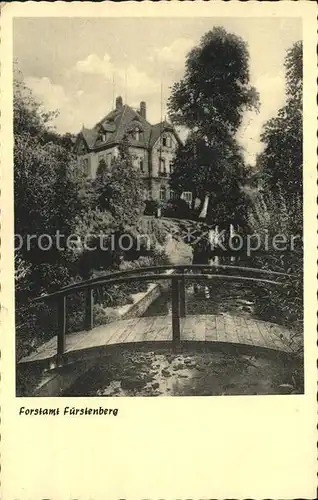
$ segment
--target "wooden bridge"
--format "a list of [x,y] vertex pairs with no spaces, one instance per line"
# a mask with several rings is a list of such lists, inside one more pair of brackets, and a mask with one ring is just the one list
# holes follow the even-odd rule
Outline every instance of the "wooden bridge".
[[[67,286],[54,293],[39,297],[35,301],[45,301],[58,300],[58,335],[42,345],[38,350],[20,361],[22,365],[37,363],[54,363],[55,366],[81,359],[88,354],[95,355],[110,346],[119,345],[135,346],[142,344],[170,345],[174,351],[184,344],[191,342],[227,344],[238,346],[251,346],[289,353],[296,351],[291,334],[286,328],[276,324],[227,314],[217,315],[186,315],[185,281],[197,281],[210,279],[209,286],[216,286],[219,280],[242,282],[247,285],[280,286],[288,280],[294,279],[292,275],[270,271],[240,266],[177,265],[139,268],[134,270],[119,272]],[[124,319],[96,327],[93,323],[93,309],[96,291],[117,284],[136,281],[151,282],[171,281],[172,315]],[[85,292],[85,325],[83,331],[73,333],[67,332],[67,297],[78,292]],[[173,274],[165,274],[169,270],[173,270]]]

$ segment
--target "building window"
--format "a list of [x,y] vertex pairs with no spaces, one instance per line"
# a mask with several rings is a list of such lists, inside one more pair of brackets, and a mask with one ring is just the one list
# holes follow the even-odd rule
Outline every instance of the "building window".
[[176,193],[172,190],[170,190],[170,199],[172,200],[176,199]]
[[139,161],[139,166],[140,172],[142,172],[143,174],[144,170],[144,163],[143,159],[140,158]]
[[140,140],[140,131],[139,129],[135,129],[135,140],[138,141]]
[[162,146],[170,148],[172,144],[171,139],[171,137],[169,135],[167,136],[164,135],[162,138]]
[[165,187],[161,187],[160,190],[160,201],[166,201],[166,189]]
[[159,162],[159,175],[165,175],[166,173],[166,163],[164,158],[161,158]]
[[181,198],[185,200],[188,204],[191,204],[192,202],[192,192],[183,192]]

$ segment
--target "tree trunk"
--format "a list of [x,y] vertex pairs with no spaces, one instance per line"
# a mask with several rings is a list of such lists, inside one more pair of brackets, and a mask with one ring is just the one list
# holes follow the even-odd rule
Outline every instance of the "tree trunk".
[[195,202],[197,197],[195,192],[193,192],[193,197],[191,203],[191,210],[194,210],[195,208]]
[[[209,231],[209,240],[211,247],[212,250],[218,247],[217,245],[219,240],[219,230],[218,226],[215,226],[215,229]],[[214,256],[211,260],[211,264],[218,266],[220,262],[219,263],[220,259],[218,256]]]
[[209,195],[207,194],[206,193],[203,205],[203,207],[200,213],[199,218],[206,218],[208,209],[209,201]]
[[[230,224],[230,239],[234,237],[235,234],[235,230],[233,224]],[[235,256],[233,256],[230,258],[230,262],[233,263],[234,263],[236,259],[235,260]]]

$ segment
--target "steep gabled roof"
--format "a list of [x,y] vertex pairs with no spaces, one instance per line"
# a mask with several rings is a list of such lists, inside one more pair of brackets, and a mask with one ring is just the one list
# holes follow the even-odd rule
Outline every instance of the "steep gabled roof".
[[88,129],[83,127],[83,128],[81,131],[81,133],[89,149],[93,148],[97,138],[97,131],[94,129]]
[[[118,143],[122,141],[126,133],[131,131],[138,126],[142,132],[141,140],[137,141],[130,139],[130,145],[148,148],[152,148],[160,136],[162,132],[168,130],[172,131],[178,140],[180,140],[172,125],[165,121],[152,126],[139,112],[127,105],[123,105],[119,110],[114,110],[109,113],[103,118],[91,129],[83,128],[81,132],[90,150],[98,148],[104,144],[113,143]],[[100,136],[102,131],[108,132],[106,142],[100,141]]]
[[172,132],[178,141],[179,142],[181,142],[179,137],[172,124],[168,123],[165,119],[164,121],[156,124],[152,126],[151,133],[151,135],[149,143],[149,147],[153,147],[163,132],[168,131]]
[[139,124],[143,133],[142,140],[137,143],[147,148],[148,146],[151,130],[151,126],[147,120],[146,120],[138,113],[128,105],[124,105],[123,108],[118,126],[115,141],[121,141],[124,137],[126,133]]

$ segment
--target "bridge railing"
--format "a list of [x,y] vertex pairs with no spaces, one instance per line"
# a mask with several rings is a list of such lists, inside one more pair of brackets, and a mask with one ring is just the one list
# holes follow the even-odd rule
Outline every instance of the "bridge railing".
[[[140,268],[136,270],[121,271],[108,275],[72,284],[50,294],[40,296],[33,300],[35,302],[56,300],[58,304],[58,324],[57,347],[57,357],[58,363],[62,362],[66,346],[67,322],[67,297],[78,292],[85,292],[85,330],[90,331],[94,326],[93,308],[94,304],[94,289],[126,283],[136,280],[140,282],[171,281],[172,323],[172,343],[175,348],[181,342],[181,319],[186,316],[185,292],[185,280],[216,280],[244,282],[250,284],[256,283],[258,284],[280,286],[284,284],[283,278],[291,279],[297,276],[268,270],[236,266],[195,264],[197,265],[169,265]],[[172,269],[173,274],[160,273]],[[275,279],[268,279],[262,276],[270,276]],[[253,276],[242,276],[242,274],[252,274]]]

